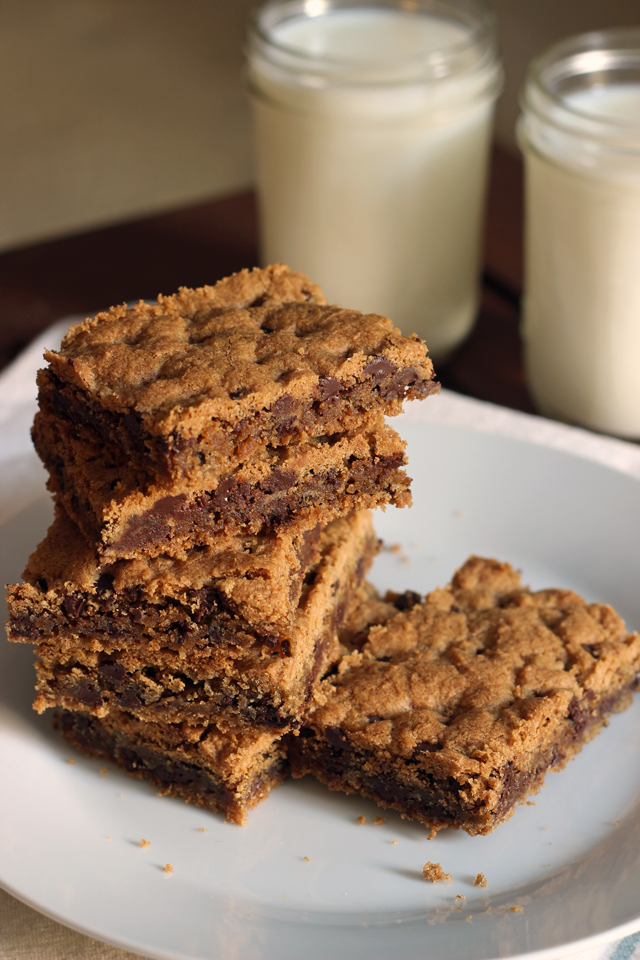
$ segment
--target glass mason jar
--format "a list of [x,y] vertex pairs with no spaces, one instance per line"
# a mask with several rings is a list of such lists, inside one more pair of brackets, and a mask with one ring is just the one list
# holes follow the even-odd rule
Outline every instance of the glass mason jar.
[[525,85],[518,131],[525,162],[525,288],[523,330],[527,378],[535,402],[544,414],[624,437],[640,438],[640,28],[626,28],[586,34],[562,41],[531,63]]
[[248,76],[254,106],[258,192],[261,218],[261,253],[263,262],[284,262],[321,284],[329,302],[389,316],[407,333],[416,332],[426,340],[435,359],[445,357],[469,332],[477,309],[480,241],[493,104],[502,82],[492,15],[482,0],[270,0],[256,12],[248,41]]

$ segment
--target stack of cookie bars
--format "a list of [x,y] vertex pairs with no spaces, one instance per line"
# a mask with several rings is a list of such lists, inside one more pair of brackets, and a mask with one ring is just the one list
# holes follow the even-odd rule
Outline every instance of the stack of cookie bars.
[[39,407],[33,433],[36,448],[48,471],[57,515],[47,535],[30,559],[21,584],[10,588],[10,639],[37,644],[37,710],[56,707],[63,736],[89,754],[110,758],[136,776],[148,778],[163,791],[222,812],[236,822],[286,776],[286,734],[298,730],[310,708],[322,702],[322,678],[341,655],[338,634],[378,548],[368,509],[410,503],[403,442],[383,419],[400,411],[404,398],[422,398],[437,389],[425,346],[417,337],[403,337],[387,318],[329,306],[308,278],[279,266],[234,275],[216,285],[105,312],[72,329],[39,376]]

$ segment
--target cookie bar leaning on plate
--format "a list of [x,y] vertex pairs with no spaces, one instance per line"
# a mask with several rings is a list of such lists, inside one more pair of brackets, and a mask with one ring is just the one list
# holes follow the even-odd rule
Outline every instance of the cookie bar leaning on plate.
[[[446,589],[434,590],[421,603],[416,595],[404,597],[407,609],[391,617],[391,609],[374,596],[365,596],[348,639],[356,648],[341,660],[334,675],[322,682],[327,701],[312,713],[298,737],[290,738],[289,751],[294,777],[311,773],[331,788],[359,794],[422,822],[434,832],[444,827],[462,828],[472,835],[488,833],[511,816],[517,803],[541,787],[547,770],[560,770],[602,727],[610,713],[627,708],[640,681],[640,635],[627,633],[623,621],[610,606],[587,602],[570,590],[551,589],[533,592],[523,586],[517,573],[506,563],[470,557]],[[374,625],[367,627],[367,607]]]

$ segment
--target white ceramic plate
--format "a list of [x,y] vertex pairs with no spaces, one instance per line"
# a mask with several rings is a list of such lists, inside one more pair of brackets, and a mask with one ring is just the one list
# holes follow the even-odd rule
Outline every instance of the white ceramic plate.
[[[331,792],[309,779],[287,783],[251,814],[244,829],[173,799],[158,799],[152,786],[130,779],[113,767],[75,756],[51,728],[49,717],[32,714],[32,653],[29,647],[2,643],[0,661],[0,883],[14,895],[77,930],[154,958],[219,958],[223,960],[398,960],[473,960],[531,954],[555,957],[571,949],[622,936],[640,928],[640,702],[621,715],[560,774],[550,774],[546,789],[491,836],[475,838],[445,830],[430,842],[425,829],[363,800]],[[566,586],[616,606],[631,627],[640,627],[640,483],[592,462],[527,443],[442,426],[405,424],[416,502],[411,511],[389,511],[377,518],[380,535],[403,550],[385,552],[375,566],[373,579],[379,586],[424,591],[446,581],[470,552],[500,557],[516,564],[533,587]],[[17,579],[27,554],[47,527],[50,510],[45,498],[3,526],[1,573],[5,582]],[[451,885],[424,883],[421,870],[427,860],[440,862],[453,878]],[[472,885],[479,870],[489,879],[486,890]],[[380,812],[386,817],[385,825],[372,825]]]

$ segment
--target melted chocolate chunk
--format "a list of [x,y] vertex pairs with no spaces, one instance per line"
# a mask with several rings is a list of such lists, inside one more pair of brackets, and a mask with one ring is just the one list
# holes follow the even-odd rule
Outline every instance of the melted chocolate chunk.
[[141,415],[133,411],[126,414],[122,417],[122,423],[124,427],[135,440],[139,440],[142,436],[144,432]]
[[342,752],[352,752],[354,748],[348,739],[343,734],[338,727],[327,727],[324,733],[325,738],[334,750]]
[[390,361],[383,357],[376,357],[364,367],[364,374],[372,379],[376,384],[380,383],[397,370],[396,366]]
[[102,594],[109,590],[113,590],[113,585],[114,579],[113,575],[106,573],[102,573],[99,577],[96,583],[96,591],[98,596],[102,596]]
[[290,488],[296,483],[296,474],[292,472],[286,472],[275,468],[270,475],[259,483],[260,490],[268,494],[281,492]]
[[205,617],[210,615],[217,610],[220,599],[218,592],[213,588],[209,587],[204,587],[198,590],[192,590],[189,594],[189,600],[197,604],[196,610],[192,614],[192,618],[196,623],[200,623]]
[[323,528],[323,524],[319,524],[312,529],[305,531],[301,538],[297,553],[302,571],[306,571],[309,566],[318,546]]
[[346,610],[346,604],[344,601],[337,604],[334,615],[334,629],[338,630],[343,626]]
[[197,441],[192,438],[185,437],[178,432],[174,432],[168,437],[167,442],[169,449],[178,453],[183,453],[196,445]]
[[112,661],[106,661],[99,665],[98,671],[107,678],[119,683],[125,678],[126,671],[123,665],[117,662],[110,660]]
[[202,773],[199,769],[194,766],[178,762],[173,762],[166,765],[160,765],[154,768],[152,772],[154,776],[164,784],[189,784],[196,783],[201,779]]
[[129,686],[121,694],[117,695],[117,701],[119,705],[125,709],[134,709],[142,706],[142,702],[138,696],[133,686]]
[[419,379],[419,373],[413,368],[405,368],[397,373],[391,380],[382,384],[380,390],[382,396],[386,399],[399,399],[403,397],[408,387],[415,381]]
[[343,388],[343,384],[338,380],[330,376],[323,376],[319,378],[318,391],[322,400],[327,400],[337,395]]
[[277,417],[283,417],[291,412],[295,404],[293,399],[290,395],[286,394],[274,402],[271,408],[271,413]]
[[[237,480],[233,477],[222,481],[218,486],[210,502],[213,508],[219,510],[224,509],[232,498],[233,494],[237,491],[239,486]],[[206,500],[206,495],[199,499],[204,504]]]
[[86,611],[87,602],[86,598],[74,593],[64,598],[62,604],[62,608],[65,614],[72,619],[78,619]]
[[420,594],[409,590],[394,597],[392,603],[399,611],[406,611],[411,609],[422,601]]
[[40,639],[40,633],[36,626],[26,617],[18,617],[10,619],[9,626],[9,632],[12,637],[22,637],[29,640],[36,640]]
[[431,394],[439,393],[441,384],[433,379],[428,381],[419,380],[412,384],[411,389],[414,396],[421,399]]
[[430,753],[442,751],[442,745],[436,742],[421,741],[414,747],[414,756],[420,755],[422,753]]
[[594,659],[599,659],[601,655],[601,646],[594,644],[590,644],[581,644],[584,650],[590,654]]
[[595,699],[595,694],[590,689],[584,694],[583,703],[574,696],[571,701],[568,708],[568,716],[575,726],[576,735],[581,735],[588,725],[594,722],[594,718],[591,712],[591,705]]
[[101,706],[103,701],[99,688],[94,684],[88,681],[83,681],[75,687],[75,695],[79,701],[87,706]]
[[117,545],[120,550],[127,551],[135,551],[147,544],[160,540],[171,533],[171,525],[167,522],[176,518],[182,512],[187,512],[185,506],[187,497],[184,493],[174,496],[166,496],[158,500],[153,507],[129,523],[124,534],[120,538]]
[[146,512],[141,519],[146,519],[152,522],[159,520],[171,519],[184,507],[187,498],[185,494],[180,494],[173,496],[166,496],[157,501],[152,509]]

